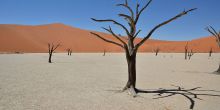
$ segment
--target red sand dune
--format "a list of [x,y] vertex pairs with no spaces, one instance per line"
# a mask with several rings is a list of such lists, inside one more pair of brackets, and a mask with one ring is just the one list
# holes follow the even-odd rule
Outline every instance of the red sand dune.
[[[90,34],[90,31],[76,28],[62,24],[56,23],[58,24],[53,24],[34,26],[16,25],[0,24],[0,52],[47,52],[47,43],[55,43],[53,44],[61,43],[61,47],[56,50],[59,52],[64,52],[67,48],[71,48],[75,52],[103,52],[104,48],[108,52],[122,52],[123,50],[115,45],[104,42],[101,40]],[[158,47],[161,52],[184,52],[184,47],[188,41],[166,41],[149,39],[139,50],[141,52],[151,52]],[[193,49],[194,52],[208,52],[212,47],[214,52],[219,52],[220,50],[217,46],[214,37],[205,37],[203,38],[197,39],[189,41],[189,50]],[[116,41],[118,41],[114,38],[108,34],[97,32],[107,38]],[[139,42],[142,38],[138,38],[135,42]]]

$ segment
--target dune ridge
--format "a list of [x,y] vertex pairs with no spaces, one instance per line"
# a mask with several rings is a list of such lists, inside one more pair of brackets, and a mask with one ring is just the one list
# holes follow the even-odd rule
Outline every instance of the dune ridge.
[[[122,49],[114,45],[104,42],[89,33],[92,31],[72,27],[70,26],[59,23],[53,23],[55,24],[38,25],[34,26],[26,25],[4,24],[0,24],[0,52],[14,52],[37,53],[43,53],[48,51],[47,47],[47,43],[55,43],[53,44],[61,43],[61,47],[57,49],[57,52],[65,52],[67,48],[71,48],[75,52],[102,52],[106,49],[106,52],[122,52]],[[208,37],[204,37],[196,39],[190,41],[167,41],[150,39],[146,42],[142,46],[139,50],[139,52],[153,52],[153,49],[160,48],[160,52],[184,52],[184,46],[189,42],[189,50],[193,50],[195,52],[199,52],[204,53],[209,51],[211,47],[214,52],[220,52],[216,44],[214,37]],[[106,38],[116,41],[118,40],[114,38],[109,34],[98,32],[96,32],[102,35]],[[137,38],[135,43],[139,42],[142,38]]]

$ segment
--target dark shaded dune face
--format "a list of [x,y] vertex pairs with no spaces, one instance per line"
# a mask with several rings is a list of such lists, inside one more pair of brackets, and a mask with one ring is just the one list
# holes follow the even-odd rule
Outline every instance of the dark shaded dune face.
[[[42,25],[36,26],[14,25],[0,25],[0,52],[47,52],[47,43],[53,43],[55,44],[60,43],[61,47],[57,49],[57,52],[65,52],[67,48],[71,48],[75,52],[102,52],[106,49],[106,52],[123,52],[122,49],[114,45],[104,42],[101,40],[90,34],[90,31],[76,28],[62,24],[55,23],[57,24]],[[140,47],[139,52],[153,52],[154,49],[159,48],[161,52],[184,52],[184,46],[186,45],[186,41],[167,41],[155,40],[149,39],[145,44]],[[192,49],[196,52],[208,52],[212,47],[215,52],[219,51],[215,41],[214,37],[207,37],[198,39],[189,42],[189,48]],[[111,35],[97,32],[101,35],[111,40],[117,41],[117,39],[113,38]],[[138,38],[135,42],[136,44],[142,39]]]

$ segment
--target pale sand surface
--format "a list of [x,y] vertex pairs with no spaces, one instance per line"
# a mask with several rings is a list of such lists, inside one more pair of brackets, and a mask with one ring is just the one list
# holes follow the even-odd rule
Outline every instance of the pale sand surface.
[[[108,52],[104,58],[101,53],[90,54],[78,53],[74,53],[71,57],[61,53],[55,53],[52,59],[53,63],[51,64],[47,63],[48,55],[46,54],[0,54],[0,110],[188,110],[190,105],[190,101],[181,95],[176,95],[169,97],[158,99],[152,99],[158,97],[153,94],[138,94],[139,96],[135,98],[132,97],[125,92],[121,94],[115,91],[122,89],[127,80],[127,66],[124,53],[110,54]],[[161,88],[168,89],[177,88],[170,85],[176,85],[188,89],[196,87],[202,87],[203,90],[215,90],[220,91],[220,75],[210,74],[217,69],[220,58],[220,54],[213,54],[213,57],[208,58],[208,54],[195,54],[190,61],[186,61],[183,54],[160,54],[156,57],[152,54],[141,53],[137,55],[137,88],[144,89],[157,89]],[[195,99],[195,103],[194,110],[220,110],[220,97],[203,96],[199,96],[202,100]],[[220,92],[202,91],[193,91],[198,93],[215,94],[220,94]]]

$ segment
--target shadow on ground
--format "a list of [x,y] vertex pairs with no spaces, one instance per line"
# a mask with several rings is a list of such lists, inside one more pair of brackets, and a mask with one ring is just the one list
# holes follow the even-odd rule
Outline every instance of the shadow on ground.
[[[153,94],[157,94],[155,95],[156,97],[152,99],[157,99],[171,97],[171,96],[180,95],[184,97],[189,101],[190,101],[190,105],[189,108],[192,109],[194,108],[195,104],[195,99],[202,100],[199,96],[203,96],[218,97],[220,98],[220,91],[214,90],[205,90],[201,88],[203,87],[197,87],[189,89],[185,89],[185,88],[179,86],[171,85],[172,86],[177,88],[173,89],[167,89],[163,88],[155,89],[147,89],[145,90],[137,89],[137,93],[143,94],[141,93]],[[122,91],[116,90],[107,90],[110,91],[120,92]],[[202,91],[204,93],[201,93]],[[200,93],[198,93],[199,91]]]

